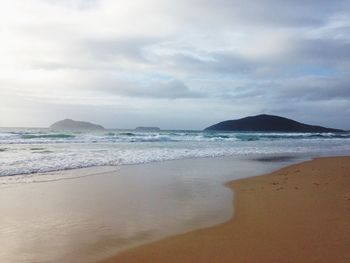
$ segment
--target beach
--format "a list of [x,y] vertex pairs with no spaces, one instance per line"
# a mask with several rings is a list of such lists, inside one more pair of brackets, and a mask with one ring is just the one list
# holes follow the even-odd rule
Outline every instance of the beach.
[[[290,193],[290,200],[300,200],[302,205],[291,203],[292,207],[316,207],[305,202],[310,194],[317,197],[316,184],[311,185],[316,188],[305,189],[302,180],[294,185],[288,185],[299,173],[290,172],[286,179],[259,187],[251,186],[256,181],[247,181],[247,197],[258,200],[247,205],[240,201],[246,195],[237,184],[238,180],[270,173],[284,167],[322,156],[350,156],[350,134],[286,133],[229,133],[193,131],[169,131],[147,132],[114,130],[80,133],[65,132],[59,133],[45,129],[13,128],[1,128],[0,133],[0,241],[2,245],[0,252],[0,262],[12,263],[43,262],[90,263],[115,257],[136,257],[140,253],[126,251],[141,250],[158,242],[164,244],[186,233],[197,233],[227,222],[238,222],[241,212],[249,207],[256,212],[263,208],[269,212],[265,220],[253,214],[254,222],[271,222],[275,225],[276,211],[282,211],[292,218],[298,217],[286,212],[288,206],[275,207],[275,201],[282,200],[287,206],[289,201],[281,199],[285,194]],[[171,245],[166,249],[156,249],[156,252],[175,253],[173,261],[186,261],[176,257],[188,253],[194,256],[202,251],[204,260],[215,256],[205,254],[226,250],[221,238],[232,244],[232,237],[219,234],[216,241],[215,234],[208,234],[207,247],[196,247],[205,243],[205,238],[195,236],[195,242],[180,241],[181,245],[186,244],[196,251],[174,250]],[[248,219],[238,230],[222,231],[231,234],[239,240],[247,240],[245,247],[252,247],[255,242],[248,242],[248,237],[238,231],[248,231],[253,239],[270,233],[267,227],[255,231]],[[281,243],[277,238],[278,244],[295,240],[287,236]],[[158,260],[147,256],[141,256],[150,262]],[[333,211],[335,207],[325,207],[324,211]],[[231,180],[236,182],[232,189]],[[333,177],[335,168],[329,174]],[[198,260],[191,257],[188,261]],[[160,262],[169,261],[162,258]],[[265,241],[259,243],[272,244]]]
[[218,263],[350,263],[350,0],[319,1],[259,0],[209,1],[187,0],[170,1],[154,0],[121,1],[101,0],[29,0],[0,1],[0,263]]
[[94,262],[113,255],[126,249],[197,229],[219,224],[229,220],[234,212],[232,205],[233,192],[223,184],[228,181],[269,172],[298,160],[285,158],[269,161],[265,161],[249,158],[198,158],[111,167],[97,167],[19,176],[0,177],[0,242],[2,246],[0,253],[0,262],[12,263],[33,262],[64,262],[79,263]]
[[337,263],[350,262],[350,157],[330,157],[326,158],[318,158],[298,164],[294,164],[265,175],[232,181],[226,185],[234,191],[234,216],[225,223],[175,236],[127,250],[100,262],[106,263],[119,262],[263,262],[314,262]]

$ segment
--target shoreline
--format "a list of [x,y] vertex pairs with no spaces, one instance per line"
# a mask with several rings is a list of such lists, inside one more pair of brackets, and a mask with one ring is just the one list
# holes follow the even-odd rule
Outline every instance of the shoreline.
[[[209,160],[232,159],[233,156],[216,156],[214,157],[197,157],[174,159],[159,161],[155,161],[143,163],[135,163],[112,166],[113,165],[103,166],[82,167],[62,170],[56,170],[44,172],[18,174],[14,175],[0,176],[0,189],[2,186],[6,187],[15,186],[22,183],[48,183],[56,181],[84,178],[84,177],[101,175],[114,173],[118,172],[125,167],[143,166],[145,165],[160,164],[195,160]],[[253,156],[250,158],[244,158],[241,156],[234,156],[235,157],[240,157],[235,160],[268,163],[291,163],[300,162],[297,160],[307,160],[312,157],[299,156],[297,155],[284,155],[280,156],[270,155],[263,156],[258,154]],[[16,181],[8,181],[7,179],[16,177]]]
[[231,181],[225,184],[235,191],[234,202],[235,214],[229,221],[212,227],[201,229],[170,237],[123,251],[112,257],[97,262],[104,263],[123,262],[260,262],[350,262],[350,212],[350,157],[324,157],[291,165],[268,174]]
[[[0,240],[3,244],[0,254],[0,262],[71,262],[78,263],[94,262],[114,255],[120,251],[198,229],[216,225],[232,218],[232,191],[223,185],[226,181],[257,175],[275,170],[287,164],[291,160],[268,161],[264,162],[248,158],[241,159],[225,157],[226,158],[204,158],[188,159],[123,166],[116,170],[109,168],[82,169],[24,177],[22,181],[14,177],[10,177],[0,183],[0,211],[4,215],[0,220]],[[74,180],[61,180],[62,177],[67,179],[74,178]]]

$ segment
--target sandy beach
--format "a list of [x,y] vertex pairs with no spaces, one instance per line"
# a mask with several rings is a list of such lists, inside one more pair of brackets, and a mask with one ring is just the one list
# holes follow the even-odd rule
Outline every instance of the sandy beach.
[[234,204],[234,216],[228,222],[215,226],[164,239],[156,242],[127,250],[101,262],[105,263],[118,262],[261,262],[314,262],[337,263],[350,262],[350,157],[330,157],[316,159],[287,167],[266,175],[233,181],[226,184],[235,191]]
[[203,263],[350,263],[350,0],[318,1],[268,0],[201,1],[195,0],[162,1],[158,0],[115,1],[107,0],[11,0],[0,3],[0,263]]

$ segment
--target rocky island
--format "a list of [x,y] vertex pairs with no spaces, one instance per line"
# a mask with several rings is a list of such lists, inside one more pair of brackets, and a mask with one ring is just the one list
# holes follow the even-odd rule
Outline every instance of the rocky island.
[[61,131],[101,131],[106,129],[103,126],[83,121],[77,121],[70,119],[65,119],[60,121],[56,122],[50,126],[50,130]]
[[344,130],[329,128],[318,126],[310,125],[302,123],[283,117],[272,115],[260,114],[262,115],[250,116],[235,120],[229,120],[218,123],[213,125],[206,128],[205,131],[240,131],[263,132],[301,132],[305,133],[312,132],[344,132]]

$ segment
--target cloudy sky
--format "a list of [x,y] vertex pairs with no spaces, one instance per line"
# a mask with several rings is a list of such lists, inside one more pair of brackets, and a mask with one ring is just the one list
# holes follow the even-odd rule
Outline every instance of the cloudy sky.
[[59,119],[68,118],[96,122],[107,127],[130,128],[141,125],[183,129],[201,129],[219,121],[263,113],[283,115],[303,122],[350,129],[350,0],[332,0],[258,0],[254,1],[238,0],[135,0],[131,1],[101,0],[0,0],[0,126],[35,126],[44,127]]

